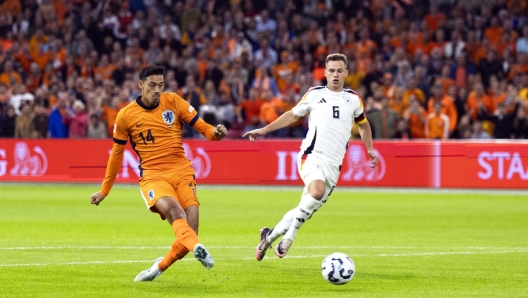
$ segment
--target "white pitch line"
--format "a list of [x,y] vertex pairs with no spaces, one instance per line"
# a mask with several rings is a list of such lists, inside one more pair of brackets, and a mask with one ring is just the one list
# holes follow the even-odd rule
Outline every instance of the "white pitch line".
[[[494,254],[517,253],[528,253],[528,249],[523,249],[521,250],[504,250],[486,251],[464,252],[429,252],[413,253],[391,254],[353,254],[352,257],[406,257],[421,256],[456,255],[485,254]],[[110,264],[140,263],[149,263],[153,260],[118,260],[116,261],[99,261],[77,262],[51,263],[37,263],[15,264],[0,264],[0,267],[26,267],[49,266],[76,265]],[[320,258],[326,257],[328,255],[310,255],[308,256],[287,256],[284,258],[291,259]],[[251,260],[255,260],[254,257],[248,257],[244,258],[225,258],[216,259],[214,260],[227,261],[240,260],[244,261]],[[190,258],[179,260],[182,261],[190,261],[195,259]],[[270,258],[270,260],[280,260],[275,258]]]
[[[423,249],[440,250],[450,249],[469,250],[524,250],[528,250],[528,247],[491,247],[479,246],[457,247],[427,247],[405,246],[295,246],[299,249],[377,249],[412,249],[419,250]],[[74,249],[135,249],[139,250],[148,249],[170,249],[170,246],[17,246],[13,247],[0,247],[0,250],[51,250]],[[254,246],[206,246],[211,249],[254,249]]]

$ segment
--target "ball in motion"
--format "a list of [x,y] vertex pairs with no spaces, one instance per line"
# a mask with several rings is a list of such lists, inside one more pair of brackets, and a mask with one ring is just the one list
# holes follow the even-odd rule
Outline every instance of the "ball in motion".
[[355,273],[355,265],[351,258],[347,254],[336,252],[329,255],[323,260],[321,269],[322,274],[325,279],[332,284],[337,285],[342,285],[347,283],[352,280]]

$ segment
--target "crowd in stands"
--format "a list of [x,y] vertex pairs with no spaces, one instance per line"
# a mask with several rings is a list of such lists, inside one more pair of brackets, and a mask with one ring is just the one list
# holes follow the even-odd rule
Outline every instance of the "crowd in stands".
[[[229,138],[239,138],[245,131],[268,124],[293,107],[311,87],[325,84],[324,72],[326,55],[339,52],[348,56],[348,74],[344,87],[354,89],[362,99],[375,139],[527,139],[528,133],[528,0],[378,0],[364,1],[342,0],[3,0],[0,6],[0,138],[110,138],[117,112],[142,94],[137,84],[139,71],[146,65],[157,64],[166,67],[165,90],[177,93],[194,107],[206,121],[212,124],[223,123],[230,131]],[[289,127],[275,132],[269,137],[302,137],[307,130],[307,119],[303,119]],[[185,127],[184,138],[198,137],[193,130]]]

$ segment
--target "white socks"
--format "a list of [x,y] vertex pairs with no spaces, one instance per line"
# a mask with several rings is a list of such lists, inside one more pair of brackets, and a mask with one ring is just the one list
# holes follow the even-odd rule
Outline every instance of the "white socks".
[[294,213],[297,209],[298,208],[296,208],[289,211],[284,215],[282,219],[275,227],[270,234],[267,235],[267,241],[271,243],[277,239],[279,237],[287,232],[291,225],[291,223],[293,219]]
[[295,239],[298,230],[311,216],[314,211],[320,208],[323,204],[322,202],[314,199],[310,194],[307,193],[302,195],[301,200],[297,208],[294,209],[286,214],[292,213],[291,225],[287,230],[286,235],[285,233],[284,238],[291,239]]

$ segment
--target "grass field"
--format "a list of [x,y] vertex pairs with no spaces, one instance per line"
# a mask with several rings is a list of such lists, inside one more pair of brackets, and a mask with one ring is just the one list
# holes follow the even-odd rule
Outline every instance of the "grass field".
[[[89,204],[89,195],[99,189],[97,185],[0,184],[0,297],[417,297],[528,297],[528,197],[522,192],[421,191],[386,189],[336,189],[328,202],[301,230],[287,257],[279,260],[270,249],[262,263],[254,260],[254,248],[258,241],[258,230],[266,225],[271,227],[299,201],[300,188],[255,188],[197,187],[201,205],[200,239],[208,248],[215,261],[215,267],[208,272],[190,255],[176,263],[153,282],[133,283],[136,274],[151,266],[156,257],[165,255],[174,238],[170,226],[156,215],[147,211],[136,186],[116,186],[109,197],[98,207]],[[320,266],[324,256],[337,251],[347,253],[355,262],[357,271],[353,281],[343,286],[330,285],[321,277]]]

